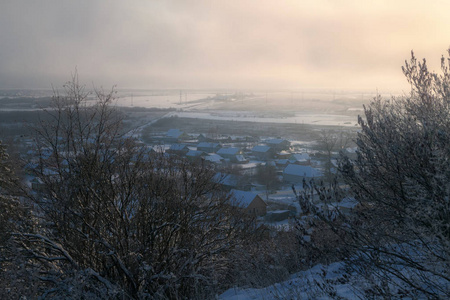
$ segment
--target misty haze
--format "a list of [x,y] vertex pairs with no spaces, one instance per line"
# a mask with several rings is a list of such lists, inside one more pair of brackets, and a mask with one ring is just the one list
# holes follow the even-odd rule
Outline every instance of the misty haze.
[[442,1],[307,1],[141,1],[43,1],[4,1],[0,5],[0,223],[0,299],[446,299],[450,298],[450,46],[443,38],[450,35],[449,3]]

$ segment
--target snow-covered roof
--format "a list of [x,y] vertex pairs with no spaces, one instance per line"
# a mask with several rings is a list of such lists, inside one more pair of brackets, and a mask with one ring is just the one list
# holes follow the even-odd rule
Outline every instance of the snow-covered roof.
[[245,162],[248,160],[242,155],[236,155],[236,161],[239,162]]
[[252,149],[253,152],[257,152],[264,153],[268,152],[271,148],[270,146],[262,145],[256,145],[258,146],[254,146]]
[[217,151],[217,154],[221,155],[225,154],[226,155],[236,155],[238,154],[240,150],[239,148],[231,147],[229,148],[222,148]]
[[345,208],[347,208],[351,209],[357,206],[358,202],[355,198],[351,197],[347,197],[343,199],[342,200],[342,201],[338,203],[337,202],[337,206]]
[[322,176],[322,172],[310,166],[305,166],[293,164],[289,164],[284,170],[283,172],[284,174],[300,176],[307,177],[318,177]]
[[356,153],[358,149],[357,147],[347,147],[349,148],[345,148],[345,151],[348,153]]
[[202,155],[203,154],[205,153],[203,151],[193,150],[189,150],[186,154],[186,156],[191,157],[198,157]]
[[43,183],[42,179],[38,177],[34,177],[30,182],[32,183],[43,184]]
[[292,153],[283,150],[283,151],[278,152],[278,155],[289,155]]
[[331,159],[330,161],[333,166],[337,168],[339,165],[338,160],[336,159]]
[[182,144],[173,144],[170,146],[170,150],[184,150],[188,147],[186,145]]
[[58,172],[55,170],[49,168],[45,168],[45,170],[44,168],[42,174],[46,176],[58,175]]
[[200,142],[197,146],[197,148],[201,147],[206,148],[214,148],[219,146],[219,143],[205,142]]
[[288,159],[278,159],[277,161],[276,159],[276,164],[282,165],[286,165],[289,161]]
[[213,181],[220,184],[232,187],[236,187],[238,185],[239,181],[239,176],[232,174],[228,174],[219,172],[215,174],[213,178]]
[[276,215],[288,213],[292,212],[289,210],[273,210],[275,211],[271,211],[270,213]]
[[240,207],[248,207],[251,203],[258,195],[259,194],[249,191],[233,190],[230,192],[235,201],[233,204]]
[[147,151],[152,153],[156,152],[158,151],[156,151],[154,146],[144,145],[140,146],[145,149]]
[[207,156],[206,155],[205,160],[216,163],[220,163],[223,159],[220,155],[215,154],[211,154]]
[[252,162],[247,162],[243,164],[240,165],[240,168],[243,169],[250,169],[255,168],[262,163],[258,161],[250,161]]

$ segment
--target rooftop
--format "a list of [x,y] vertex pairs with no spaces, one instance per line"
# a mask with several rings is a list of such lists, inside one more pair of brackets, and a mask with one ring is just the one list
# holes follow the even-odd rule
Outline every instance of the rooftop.
[[232,196],[235,200],[234,204],[236,204],[236,206],[243,207],[248,207],[251,203],[258,195],[259,194],[250,191],[232,190],[231,193]]
[[292,175],[308,177],[319,177],[323,175],[321,171],[310,166],[305,166],[293,164],[289,164],[284,170],[283,173],[288,175]]

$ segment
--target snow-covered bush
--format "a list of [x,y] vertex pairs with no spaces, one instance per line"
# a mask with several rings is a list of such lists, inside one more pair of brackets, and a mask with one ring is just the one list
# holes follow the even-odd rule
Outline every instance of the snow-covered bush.
[[[403,71],[412,88],[409,95],[388,100],[382,100],[379,96],[364,109],[365,119],[359,118],[361,128],[356,141],[358,148],[356,161],[344,157],[340,164],[340,171],[352,194],[360,203],[359,209],[347,228],[353,239],[351,246],[358,249],[359,263],[363,266],[366,273],[375,274],[379,283],[400,280],[402,287],[417,294],[428,297],[450,297],[450,109],[450,59],[442,59],[442,75],[428,71],[426,61],[418,62],[413,53],[411,60],[406,62]],[[381,297],[387,291],[380,288]]]

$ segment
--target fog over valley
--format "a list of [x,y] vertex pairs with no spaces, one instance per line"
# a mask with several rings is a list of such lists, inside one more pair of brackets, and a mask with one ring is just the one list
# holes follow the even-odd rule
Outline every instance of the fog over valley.
[[413,48],[420,57],[429,57],[431,70],[439,70],[439,58],[449,44],[441,38],[449,35],[449,21],[445,14],[450,4],[445,1],[379,1],[372,3],[351,0],[288,1],[276,5],[271,1],[238,1],[240,3],[199,1],[137,1],[134,5],[114,0],[105,5],[100,1],[63,1],[45,0],[40,2],[28,1],[3,1],[0,12],[0,38],[2,42],[0,57],[0,88],[41,88],[59,87],[64,83],[76,66],[85,83],[106,87],[116,84],[121,88],[162,89],[341,89],[357,89],[407,91],[409,87],[403,80],[400,65]]

